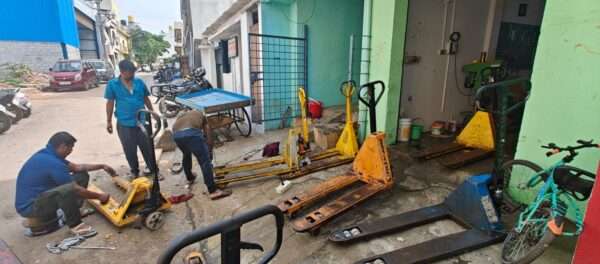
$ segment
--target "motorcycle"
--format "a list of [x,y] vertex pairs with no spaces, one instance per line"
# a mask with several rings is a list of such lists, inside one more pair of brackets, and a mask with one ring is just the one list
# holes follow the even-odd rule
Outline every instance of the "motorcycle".
[[0,103],[7,111],[11,113],[13,117],[11,117],[12,124],[15,124],[24,118],[28,118],[31,114],[32,110],[32,106],[31,103],[24,93],[20,92],[20,87],[15,89],[4,89],[0,90]]
[[7,110],[4,106],[0,104],[0,134],[1,134],[9,130],[12,124],[12,121],[16,116]]
[[167,84],[161,84],[152,86],[152,94],[157,98],[155,103],[158,103],[159,110],[165,117],[170,118],[174,117],[184,108],[180,104],[176,102],[176,97],[182,95],[199,91],[206,89],[213,88],[212,84],[205,78],[206,73],[203,68],[198,68],[193,71],[191,76],[173,81]]

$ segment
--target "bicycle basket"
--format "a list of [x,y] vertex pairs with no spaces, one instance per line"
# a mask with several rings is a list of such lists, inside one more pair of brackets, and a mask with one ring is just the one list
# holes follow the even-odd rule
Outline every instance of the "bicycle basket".
[[591,193],[594,184],[595,174],[575,167],[569,166],[561,166],[556,168],[554,174],[554,178],[555,182],[561,190],[565,191],[573,195],[576,200],[583,201],[588,199]]

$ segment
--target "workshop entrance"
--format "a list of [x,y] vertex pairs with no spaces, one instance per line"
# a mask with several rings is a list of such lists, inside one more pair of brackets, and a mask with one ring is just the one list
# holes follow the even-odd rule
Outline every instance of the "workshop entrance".
[[[405,52],[404,70],[400,110],[401,120],[398,138],[406,140],[408,135],[402,135],[402,128],[410,118],[412,125],[422,126],[423,130],[431,132],[432,137],[454,139],[482,107],[478,109],[474,106],[483,101],[490,107],[499,107],[499,95],[495,88],[486,89],[490,84],[517,78],[530,79],[545,5],[545,0],[454,0],[448,1],[426,0],[411,0],[409,6]],[[494,147],[494,134],[497,134],[499,116],[493,113],[495,109],[488,109],[489,113],[478,114],[486,128],[482,140],[488,142],[486,154],[492,154]],[[513,109],[505,123],[503,129],[509,131],[515,138],[519,131],[523,108],[521,104],[520,109]],[[507,87],[506,105],[526,100],[528,92],[523,87]],[[453,161],[452,165],[464,165]]]

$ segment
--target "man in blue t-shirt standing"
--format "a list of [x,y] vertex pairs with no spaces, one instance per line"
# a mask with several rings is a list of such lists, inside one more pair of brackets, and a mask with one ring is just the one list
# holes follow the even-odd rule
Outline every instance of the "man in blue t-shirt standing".
[[76,139],[67,132],[60,132],[55,134],[50,138],[46,147],[33,155],[22,167],[17,177],[16,186],[15,208],[21,216],[29,218],[56,219],[58,208],[63,211],[66,223],[73,234],[87,237],[95,235],[96,231],[90,226],[81,221],[82,216],[80,210],[84,199],[97,199],[103,204],[109,201],[109,195],[104,193],[98,193],[87,190],[89,178],[88,172],[102,169],[112,176],[116,176],[115,170],[108,165],[100,164],[77,164],[67,161],[66,157],[72,152]]
[[138,147],[147,165],[145,174],[152,174],[155,170],[156,165],[151,158],[152,149],[146,140],[142,131],[137,125],[136,115],[139,110],[146,108],[153,112],[153,107],[148,97],[149,92],[143,80],[135,77],[136,66],[130,61],[126,60],[119,62],[120,76],[108,82],[104,96],[106,100],[107,128],[108,133],[113,134],[113,126],[112,122],[113,112],[117,120],[117,133],[121,143],[133,177],[138,177],[140,172],[137,151]]

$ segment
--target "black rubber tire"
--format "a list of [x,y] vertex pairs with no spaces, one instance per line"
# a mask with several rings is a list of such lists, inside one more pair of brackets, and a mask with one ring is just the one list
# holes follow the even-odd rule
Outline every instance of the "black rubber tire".
[[163,98],[160,99],[158,103],[158,107],[161,114],[162,114],[167,118],[172,118],[176,117],[180,110],[181,109],[169,109],[169,108],[165,101],[166,100],[164,96]]
[[[516,159],[518,160],[511,160],[503,164],[499,172],[503,177],[503,184],[502,189],[503,187],[502,197],[508,201],[508,203],[512,203],[514,205],[523,206],[524,204],[518,201],[512,197],[509,191],[509,185],[511,178],[511,173],[508,173],[513,171],[515,166],[521,166],[530,170],[531,170],[530,176],[532,176],[536,173],[538,173],[543,170],[540,166],[530,161]],[[529,180],[529,176],[528,178],[525,180]]]
[[[505,257],[506,244],[512,236],[517,235],[516,231],[513,228],[506,238],[503,244],[501,255],[502,263],[507,264],[527,264],[532,262],[542,255],[547,247],[551,244],[556,237],[557,236],[548,229],[547,227],[541,239],[533,246],[530,249],[524,256],[516,260],[507,260]],[[551,214],[550,209],[547,205],[545,206],[541,205],[538,209],[538,211],[543,211],[547,214]],[[559,216],[555,220],[557,225],[561,225],[565,219],[561,216]]]
[[[252,131],[252,123],[250,119],[249,115],[245,108],[240,108],[232,111],[235,122],[234,121],[235,125],[241,136],[245,137],[249,137],[251,135]],[[240,118],[244,120],[242,121],[238,121],[237,118]],[[247,131],[242,127],[247,126]]]
[[17,117],[11,118],[12,122],[12,124],[16,124],[21,120],[24,118],[24,111],[16,106],[12,105],[14,106],[7,107],[7,110],[14,114]]
[[0,134],[1,134],[9,130],[12,124],[12,122],[11,118],[4,114],[0,112]]
[[32,110],[30,107],[28,110],[24,111],[23,119],[24,118],[29,118],[31,116]]

